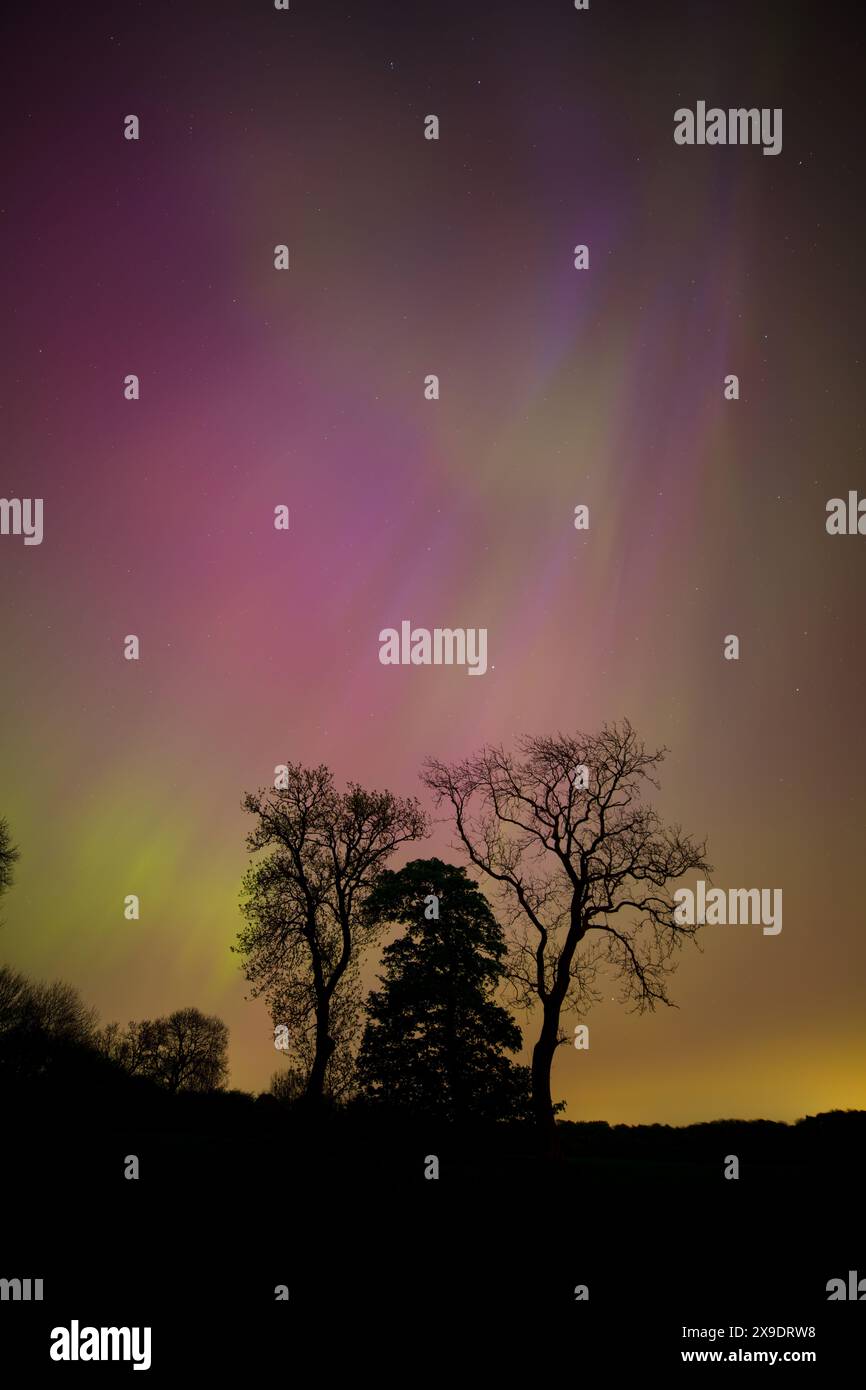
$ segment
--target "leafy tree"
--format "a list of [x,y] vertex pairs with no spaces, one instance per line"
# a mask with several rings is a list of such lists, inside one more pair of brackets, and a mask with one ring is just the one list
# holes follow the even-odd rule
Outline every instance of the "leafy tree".
[[367,1007],[369,1018],[359,1056],[359,1086],[368,1097],[412,1111],[437,1114],[454,1121],[513,1118],[529,1112],[529,1068],[516,1066],[503,1053],[519,1051],[522,1033],[509,1014],[493,997],[503,977],[504,937],[485,898],[463,869],[435,859],[413,861],[397,872],[383,871],[367,904],[367,912],[376,922],[409,924],[407,933],[384,948],[382,989],[370,994]]
[[242,911],[246,920],[233,949],[242,956],[245,978],[253,985],[252,997],[265,996],[274,1024],[288,1028],[289,1054],[306,1077],[305,1098],[311,1106],[340,1091],[352,1066],[351,1048],[359,1023],[358,963],[363,952],[377,937],[381,925],[363,910],[376,877],[398,845],[426,834],[427,821],[416,801],[350,784],[345,793],[337,792],[330,770],[289,765],[286,787],[262,789],[244,798],[244,807],[258,820],[246,843],[251,852],[269,850],[267,857],[253,864],[245,875]]
[[599,734],[520,739],[516,755],[497,745],[452,765],[428,759],[422,779],[440,802],[450,802],[458,835],[470,860],[500,888],[512,933],[508,973],[523,1007],[541,1003],[541,1024],[532,1059],[533,1109],[548,1148],[557,1150],[550,1075],[556,1047],[565,1040],[560,1017],[567,1007],[583,1010],[600,996],[594,984],[599,967],[612,967],[625,999],[641,1010],[669,1003],[664,977],[675,967],[675,953],[699,928],[677,923],[670,884],[692,869],[709,873],[704,847],[675,827],[668,829],[644,799],[666,750],[648,753],[627,720],[620,725],[607,723]]

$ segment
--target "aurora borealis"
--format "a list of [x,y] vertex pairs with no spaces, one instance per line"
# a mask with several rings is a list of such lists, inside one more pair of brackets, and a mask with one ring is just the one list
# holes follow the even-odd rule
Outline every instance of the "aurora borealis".
[[[44,498],[43,544],[0,537],[2,799],[22,859],[3,909],[2,958],[32,975],[70,980],[106,1020],[151,1017],[193,1003],[231,1027],[232,1086],[261,1090],[278,1064],[264,1006],[247,1002],[233,944],[246,854],[242,792],[269,782],[279,762],[328,763],[337,778],[428,799],[417,777],[424,757],[460,758],[482,744],[629,718],[649,745],[668,745],[658,809],[707,841],[716,884],[783,887],[785,928],[775,938],[743,925],[708,928],[671,981],[677,1008],[637,1018],[610,1001],[592,1012],[590,1051],[560,1050],[553,1082],[567,1119],[681,1123],[727,1116],[791,1119],[820,1109],[866,1107],[860,847],[864,817],[863,537],[826,534],[826,500],[864,489],[860,133],[851,108],[860,80],[856,49],[809,6],[786,7],[787,25],[758,34],[743,3],[708,24],[706,5],[511,4],[410,6],[198,4],[181,7],[106,5],[7,15],[20,57],[2,92],[3,127],[16,156],[2,193],[7,312],[2,345],[3,497]],[[753,148],[681,148],[672,139],[675,109],[706,102],[784,109],[784,149],[770,160]],[[423,626],[487,629],[487,671],[380,665],[379,632],[409,619]],[[420,851],[462,861],[443,823]],[[722,659],[725,634],[740,635],[740,661]],[[139,635],[141,660],[123,660],[124,635]],[[123,899],[140,895],[141,921],[124,921]],[[122,138],[128,112],[140,116],[140,140]],[[123,399],[126,374],[140,376],[140,400]],[[290,270],[274,270],[273,247],[290,247]],[[740,400],[723,399],[726,374],[739,375]],[[438,142],[423,139],[429,112],[442,123]],[[575,244],[589,246],[589,269],[573,268]],[[574,530],[576,505],[590,507],[590,529]],[[424,399],[427,374],[440,377],[440,399]],[[279,504],[290,507],[289,531],[272,527]]]

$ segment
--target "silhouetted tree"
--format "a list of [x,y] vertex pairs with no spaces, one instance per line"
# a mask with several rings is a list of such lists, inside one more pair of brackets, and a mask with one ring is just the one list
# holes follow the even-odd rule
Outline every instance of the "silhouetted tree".
[[19,856],[19,850],[12,845],[10,832],[8,823],[4,818],[0,818],[0,898],[9,889],[13,880],[13,867]]
[[98,1035],[98,1047],[130,1075],[152,1077],[157,1073],[158,1057],[162,1028],[162,1020],[129,1021],[123,1028],[118,1022],[109,1022]]
[[269,1093],[279,1101],[286,1104],[294,1103],[302,1099],[305,1093],[307,1085],[307,1075],[299,1068],[293,1066],[272,1074]]
[[14,1028],[22,1016],[25,996],[30,987],[30,981],[21,973],[6,965],[1,965],[0,970],[0,1036]]
[[[356,1045],[361,1007],[357,964],[354,960],[330,999],[328,1031],[333,1046],[325,1069],[321,1098],[332,1104],[342,1103],[351,1098],[355,1093]],[[316,1056],[318,1034],[317,1017],[314,1010],[302,1015],[296,1008],[297,993],[294,980],[279,980],[268,995],[269,1009],[273,1020],[281,1022],[288,1028],[287,1019],[295,1018],[288,1038],[288,1046],[280,1048],[294,1075],[290,1086],[295,1087],[298,1077],[303,1081],[303,1095],[307,1094]]]
[[368,1097],[415,1112],[438,1114],[451,1120],[519,1118],[529,1113],[529,1069],[515,1065],[503,1053],[519,1051],[522,1033],[507,1011],[493,999],[503,974],[504,936],[485,898],[464,869],[435,859],[413,861],[397,872],[385,871],[379,878],[365,910],[372,919],[388,924],[407,923],[408,932],[384,948],[382,989],[371,993],[367,1005],[369,1020],[358,1057],[359,1086]]
[[599,967],[606,964],[615,970],[625,997],[641,1010],[669,1003],[664,976],[674,967],[673,954],[698,927],[676,923],[670,884],[690,870],[710,871],[704,848],[675,827],[668,830],[642,797],[666,751],[647,752],[627,720],[621,725],[607,723],[599,734],[521,739],[516,755],[494,746],[452,765],[428,759],[422,779],[440,802],[450,802],[459,838],[471,861],[500,887],[514,934],[508,975],[524,1008],[540,1001],[542,1020],[532,1059],[533,1106],[536,1120],[553,1152],[557,1147],[550,1077],[555,1048],[563,1041],[560,1017],[566,1007],[584,1008],[600,996],[593,986]]
[[131,1021],[123,1029],[116,1023],[107,1024],[99,1036],[99,1048],[132,1075],[147,1077],[172,1092],[203,1092],[222,1089],[228,1074],[228,1027],[218,1017],[205,1015],[195,1008],[183,1008],[166,1017],[138,1022]]
[[48,1036],[82,1044],[94,1043],[98,1015],[95,1009],[85,1004],[76,988],[66,982],[56,981],[49,983],[38,982],[30,986],[22,1012],[23,1025],[39,1031]]
[[[274,1024],[288,1028],[289,1052],[307,1074],[305,1100],[317,1106],[328,1091],[357,1031],[359,1000],[357,969],[361,953],[374,940],[380,925],[364,917],[363,908],[375,878],[398,845],[426,834],[427,821],[415,799],[402,800],[387,792],[367,791],[352,783],[343,794],[336,790],[331,772],[324,766],[312,769],[290,764],[285,789],[267,788],[245,796],[243,806],[259,821],[246,842],[250,851],[271,850],[265,859],[251,866],[244,878],[243,912],[246,920],[234,949],[242,956],[245,978],[253,985],[252,997],[265,996]],[[339,1063],[334,1058],[339,1045],[343,1057]]]
[[0,968],[0,1033],[40,1033],[47,1037],[81,1043],[93,1043],[95,1036],[97,1011],[86,1006],[75,988],[63,982],[34,982],[6,965]]
[[210,1091],[223,1087],[228,1074],[228,1061],[227,1056],[229,1031],[225,1023],[217,1017],[205,1015],[195,1008],[184,1008],[173,1013],[166,1019],[157,1021],[161,1032],[156,1079],[170,1091]]
[[73,1048],[94,1048],[96,1039],[97,1014],[95,1010],[86,1006],[75,988],[63,982],[34,982],[6,965],[0,968],[0,1065],[7,1076],[34,1076],[43,1071],[60,1052]]

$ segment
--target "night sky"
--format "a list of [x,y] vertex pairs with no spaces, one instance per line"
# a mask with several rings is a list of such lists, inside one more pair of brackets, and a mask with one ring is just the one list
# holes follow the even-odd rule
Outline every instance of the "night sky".
[[[658,810],[707,842],[717,886],[783,888],[784,930],[708,926],[671,981],[677,1008],[639,1017],[608,1000],[590,1014],[590,1051],[559,1050],[553,1092],[567,1119],[679,1123],[728,1116],[788,1119],[836,1107],[866,1107],[863,875],[866,537],[827,535],[826,502],[866,488],[864,449],[862,34],[847,6],[733,4],[486,3],[405,3],[183,3],[8,6],[3,29],[2,331],[0,497],[45,499],[43,544],[0,535],[0,806],[22,851],[15,886],[4,901],[0,957],[34,976],[69,979],[106,1020],[151,1017],[193,1004],[230,1024],[232,1085],[261,1090],[280,1061],[264,1004],[247,1002],[234,942],[247,827],[242,792],[271,782],[276,763],[329,764],[336,778],[430,800],[417,776],[425,755],[451,759],[523,733],[574,732],[627,716],[650,746],[667,745]],[[488,672],[380,665],[378,632],[407,618],[417,625],[488,628]],[[783,109],[783,148],[676,146],[673,112],[697,104]],[[411,853],[462,860],[444,823]],[[141,660],[123,660],[125,635],[140,637]],[[141,895],[141,921],[122,915],[129,893]],[[740,636],[740,660],[723,659],[725,635]],[[274,245],[289,246],[290,270],[274,270]],[[140,400],[123,399],[127,374],[140,376]],[[723,399],[727,374],[739,375],[740,400]],[[574,245],[589,246],[589,269],[574,270]],[[424,139],[426,115],[440,117],[440,140]],[[140,140],[123,138],[129,113],[140,117]],[[440,376],[440,400],[423,397],[429,373]],[[591,508],[587,532],[572,524],[579,503]],[[288,532],[273,527],[277,505],[290,507]]]

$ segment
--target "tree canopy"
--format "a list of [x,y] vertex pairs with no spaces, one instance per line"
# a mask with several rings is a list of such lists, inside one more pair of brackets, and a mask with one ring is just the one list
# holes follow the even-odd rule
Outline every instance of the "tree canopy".
[[648,752],[628,721],[604,725],[599,734],[521,738],[514,753],[495,745],[452,765],[433,760],[426,762],[423,779],[440,803],[450,803],[459,840],[472,863],[498,887],[510,932],[509,975],[523,1005],[541,1004],[541,1024],[532,1059],[533,1101],[536,1119],[555,1148],[550,1076],[555,1049],[564,1041],[560,1017],[567,1007],[581,1012],[600,997],[595,981],[600,969],[613,970],[624,999],[640,1010],[670,1003],[665,982],[683,942],[695,936],[698,926],[678,923],[670,885],[690,870],[710,871],[703,843],[664,823],[646,799],[666,750]]
[[370,917],[385,924],[406,924],[409,930],[384,948],[382,988],[371,993],[367,1002],[368,1021],[359,1056],[359,1088],[368,1098],[410,1111],[440,1115],[451,1120],[516,1118],[528,1112],[529,1071],[514,1064],[505,1054],[519,1051],[522,1033],[508,1012],[494,998],[503,976],[504,936],[485,898],[463,868],[434,859],[412,861],[399,871],[383,871],[366,906]]
[[245,796],[243,805],[258,821],[246,840],[250,851],[268,850],[266,857],[252,864],[244,879],[242,911],[246,920],[235,947],[254,995],[266,998],[275,1029],[284,1029],[284,1055],[305,1077],[305,1099],[317,1106],[327,1093],[336,1097],[348,1090],[354,1063],[353,1045],[360,1024],[359,960],[381,931],[381,923],[363,910],[376,878],[398,845],[427,834],[427,820],[416,801],[350,784],[345,792],[338,791],[327,766],[310,769],[288,764],[282,785]]
[[99,1037],[100,1049],[128,1073],[149,1078],[171,1092],[210,1091],[223,1088],[228,1074],[228,1027],[218,1017],[204,1014],[195,1008],[187,1007],[155,1020],[131,1021],[122,1029],[116,1022],[106,1025]]

